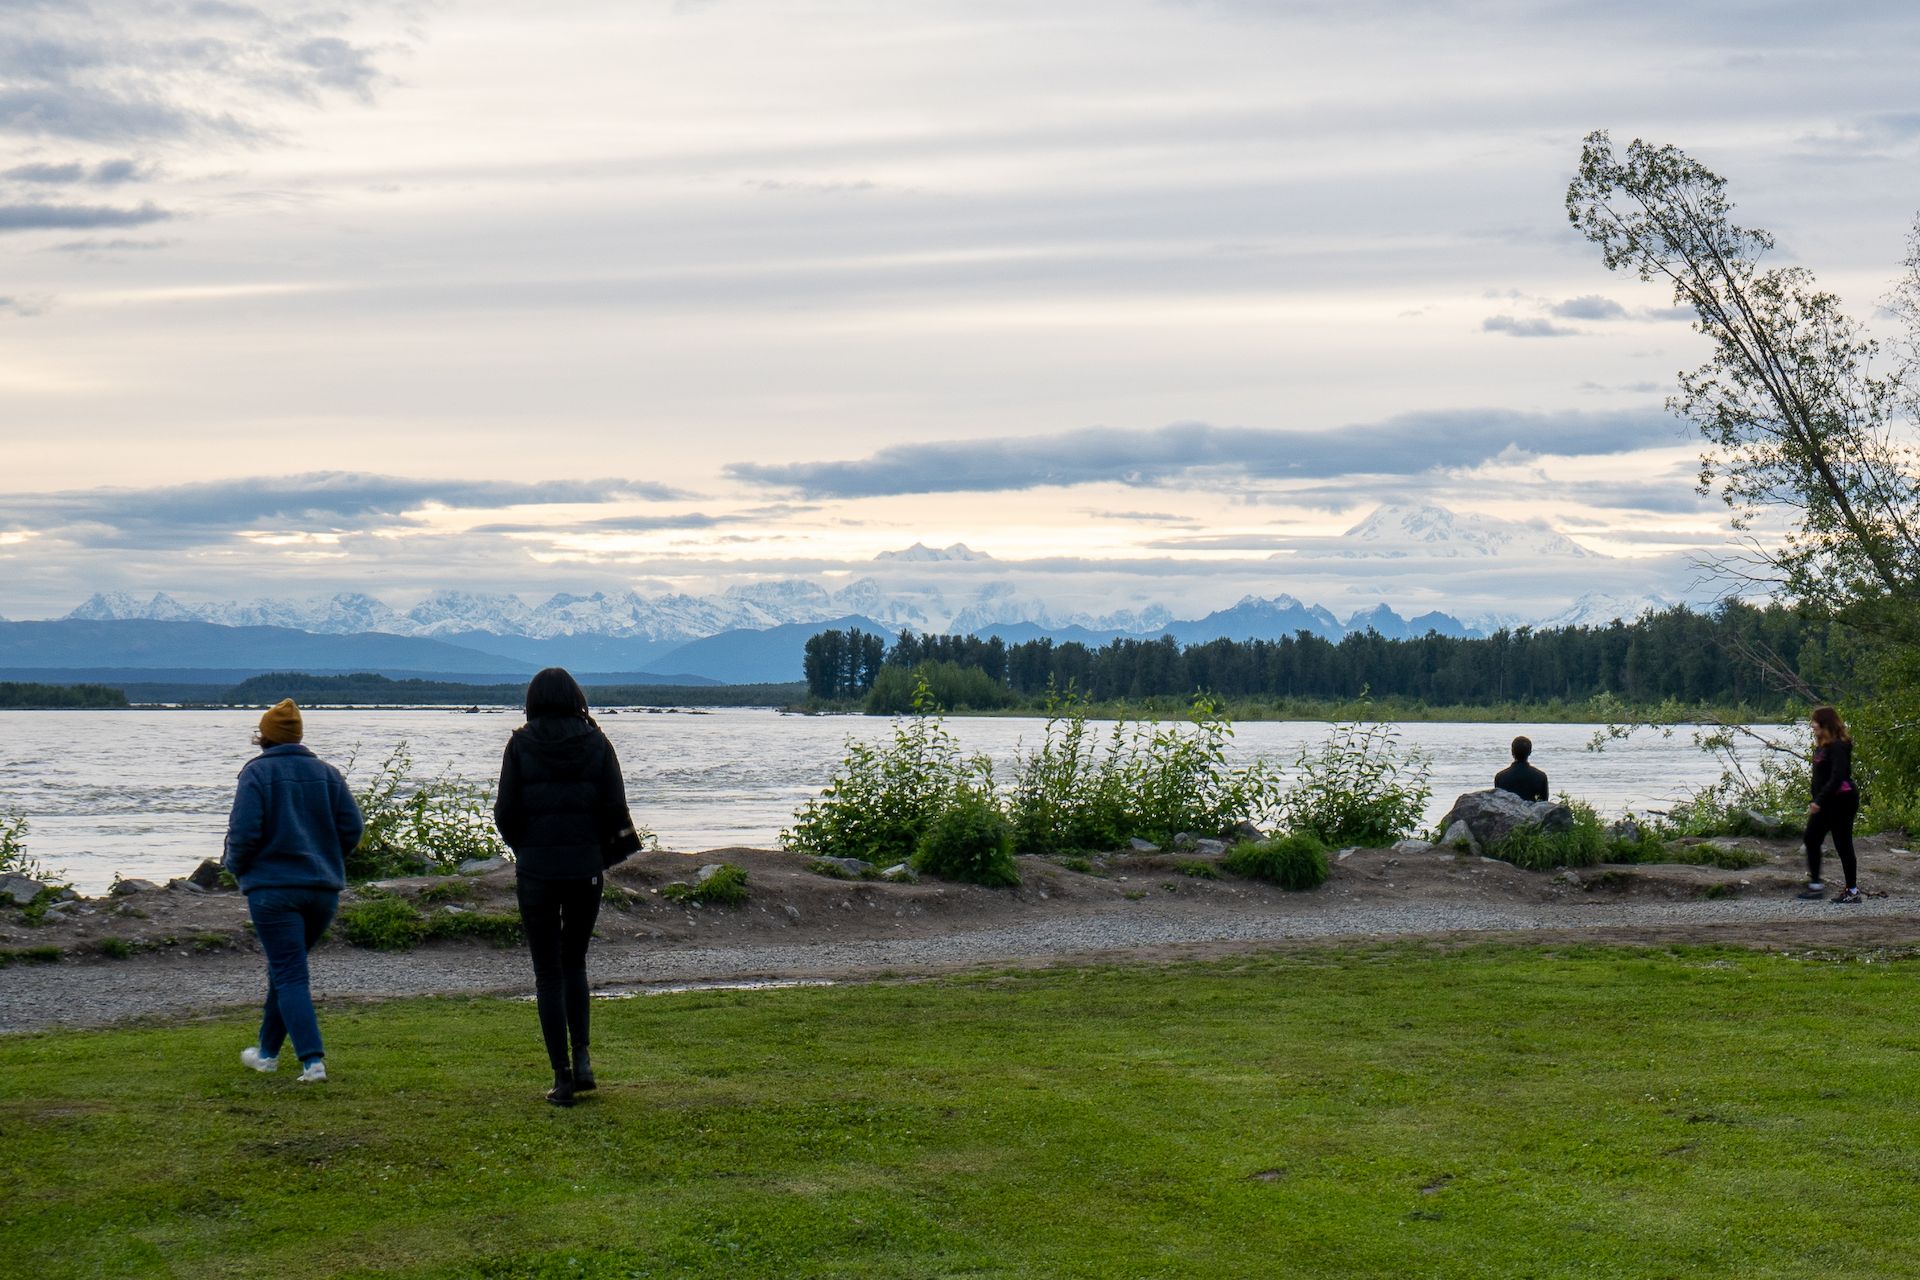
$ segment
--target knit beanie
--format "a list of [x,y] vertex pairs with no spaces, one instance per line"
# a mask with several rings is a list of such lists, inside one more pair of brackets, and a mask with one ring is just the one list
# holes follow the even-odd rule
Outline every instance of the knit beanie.
[[259,723],[259,732],[262,742],[267,745],[299,743],[303,736],[303,725],[301,713],[291,698],[283,700],[264,713]]

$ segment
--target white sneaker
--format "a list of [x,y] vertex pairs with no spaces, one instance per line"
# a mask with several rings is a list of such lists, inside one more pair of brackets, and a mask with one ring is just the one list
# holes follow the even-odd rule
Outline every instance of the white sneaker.
[[240,1058],[244,1066],[259,1072],[270,1073],[277,1070],[278,1062],[277,1056],[272,1057],[264,1056],[256,1046],[249,1046],[241,1051]]
[[327,1075],[324,1060],[316,1060],[303,1069],[297,1080],[302,1083],[322,1083],[327,1081]]

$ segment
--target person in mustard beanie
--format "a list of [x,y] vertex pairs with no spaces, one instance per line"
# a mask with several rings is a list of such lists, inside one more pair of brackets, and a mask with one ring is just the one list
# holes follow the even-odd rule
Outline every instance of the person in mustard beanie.
[[298,706],[287,698],[262,715],[252,741],[263,750],[240,771],[226,839],[224,862],[247,897],[249,913],[268,966],[268,984],[257,1045],[241,1051],[241,1062],[256,1071],[275,1071],[281,1046],[290,1037],[302,1067],[301,1083],[325,1082],[324,1049],[310,992],[308,954],[334,917],[345,882],[345,858],[359,843],[365,820],[341,773],[302,744],[304,726]]

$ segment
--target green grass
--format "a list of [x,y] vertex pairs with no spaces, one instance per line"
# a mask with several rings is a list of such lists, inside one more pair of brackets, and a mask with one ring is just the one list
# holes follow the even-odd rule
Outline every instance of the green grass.
[[324,1007],[332,1083],[317,1089],[244,1071],[234,1058],[254,1030],[250,1012],[164,1026],[0,1038],[0,1276],[801,1277],[1889,1276],[1916,1273],[1910,1241],[1920,1235],[1920,1036],[1909,1017],[1914,965],[1887,955],[1834,960],[1762,954],[1395,946],[1178,967],[1047,971],[892,985],[654,997],[595,1006],[599,1093],[569,1112],[539,1102],[545,1063],[530,1005],[489,998]]

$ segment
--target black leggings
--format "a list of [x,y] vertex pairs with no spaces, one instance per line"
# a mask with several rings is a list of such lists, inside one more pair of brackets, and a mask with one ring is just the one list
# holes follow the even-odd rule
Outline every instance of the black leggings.
[[1840,857],[1847,888],[1857,888],[1856,860],[1853,833],[1858,810],[1857,796],[1842,794],[1820,804],[1818,812],[1809,814],[1804,837],[1810,881],[1820,881],[1823,838],[1831,832],[1836,851]]
[[589,990],[586,972],[586,955],[601,901],[601,878],[544,880],[522,877],[517,880],[518,905],[535,972],[536,1002],[542,1034],[553,1070],[558,1074],[571,1071],[569,1043],[576,1052],[589,1047]]

